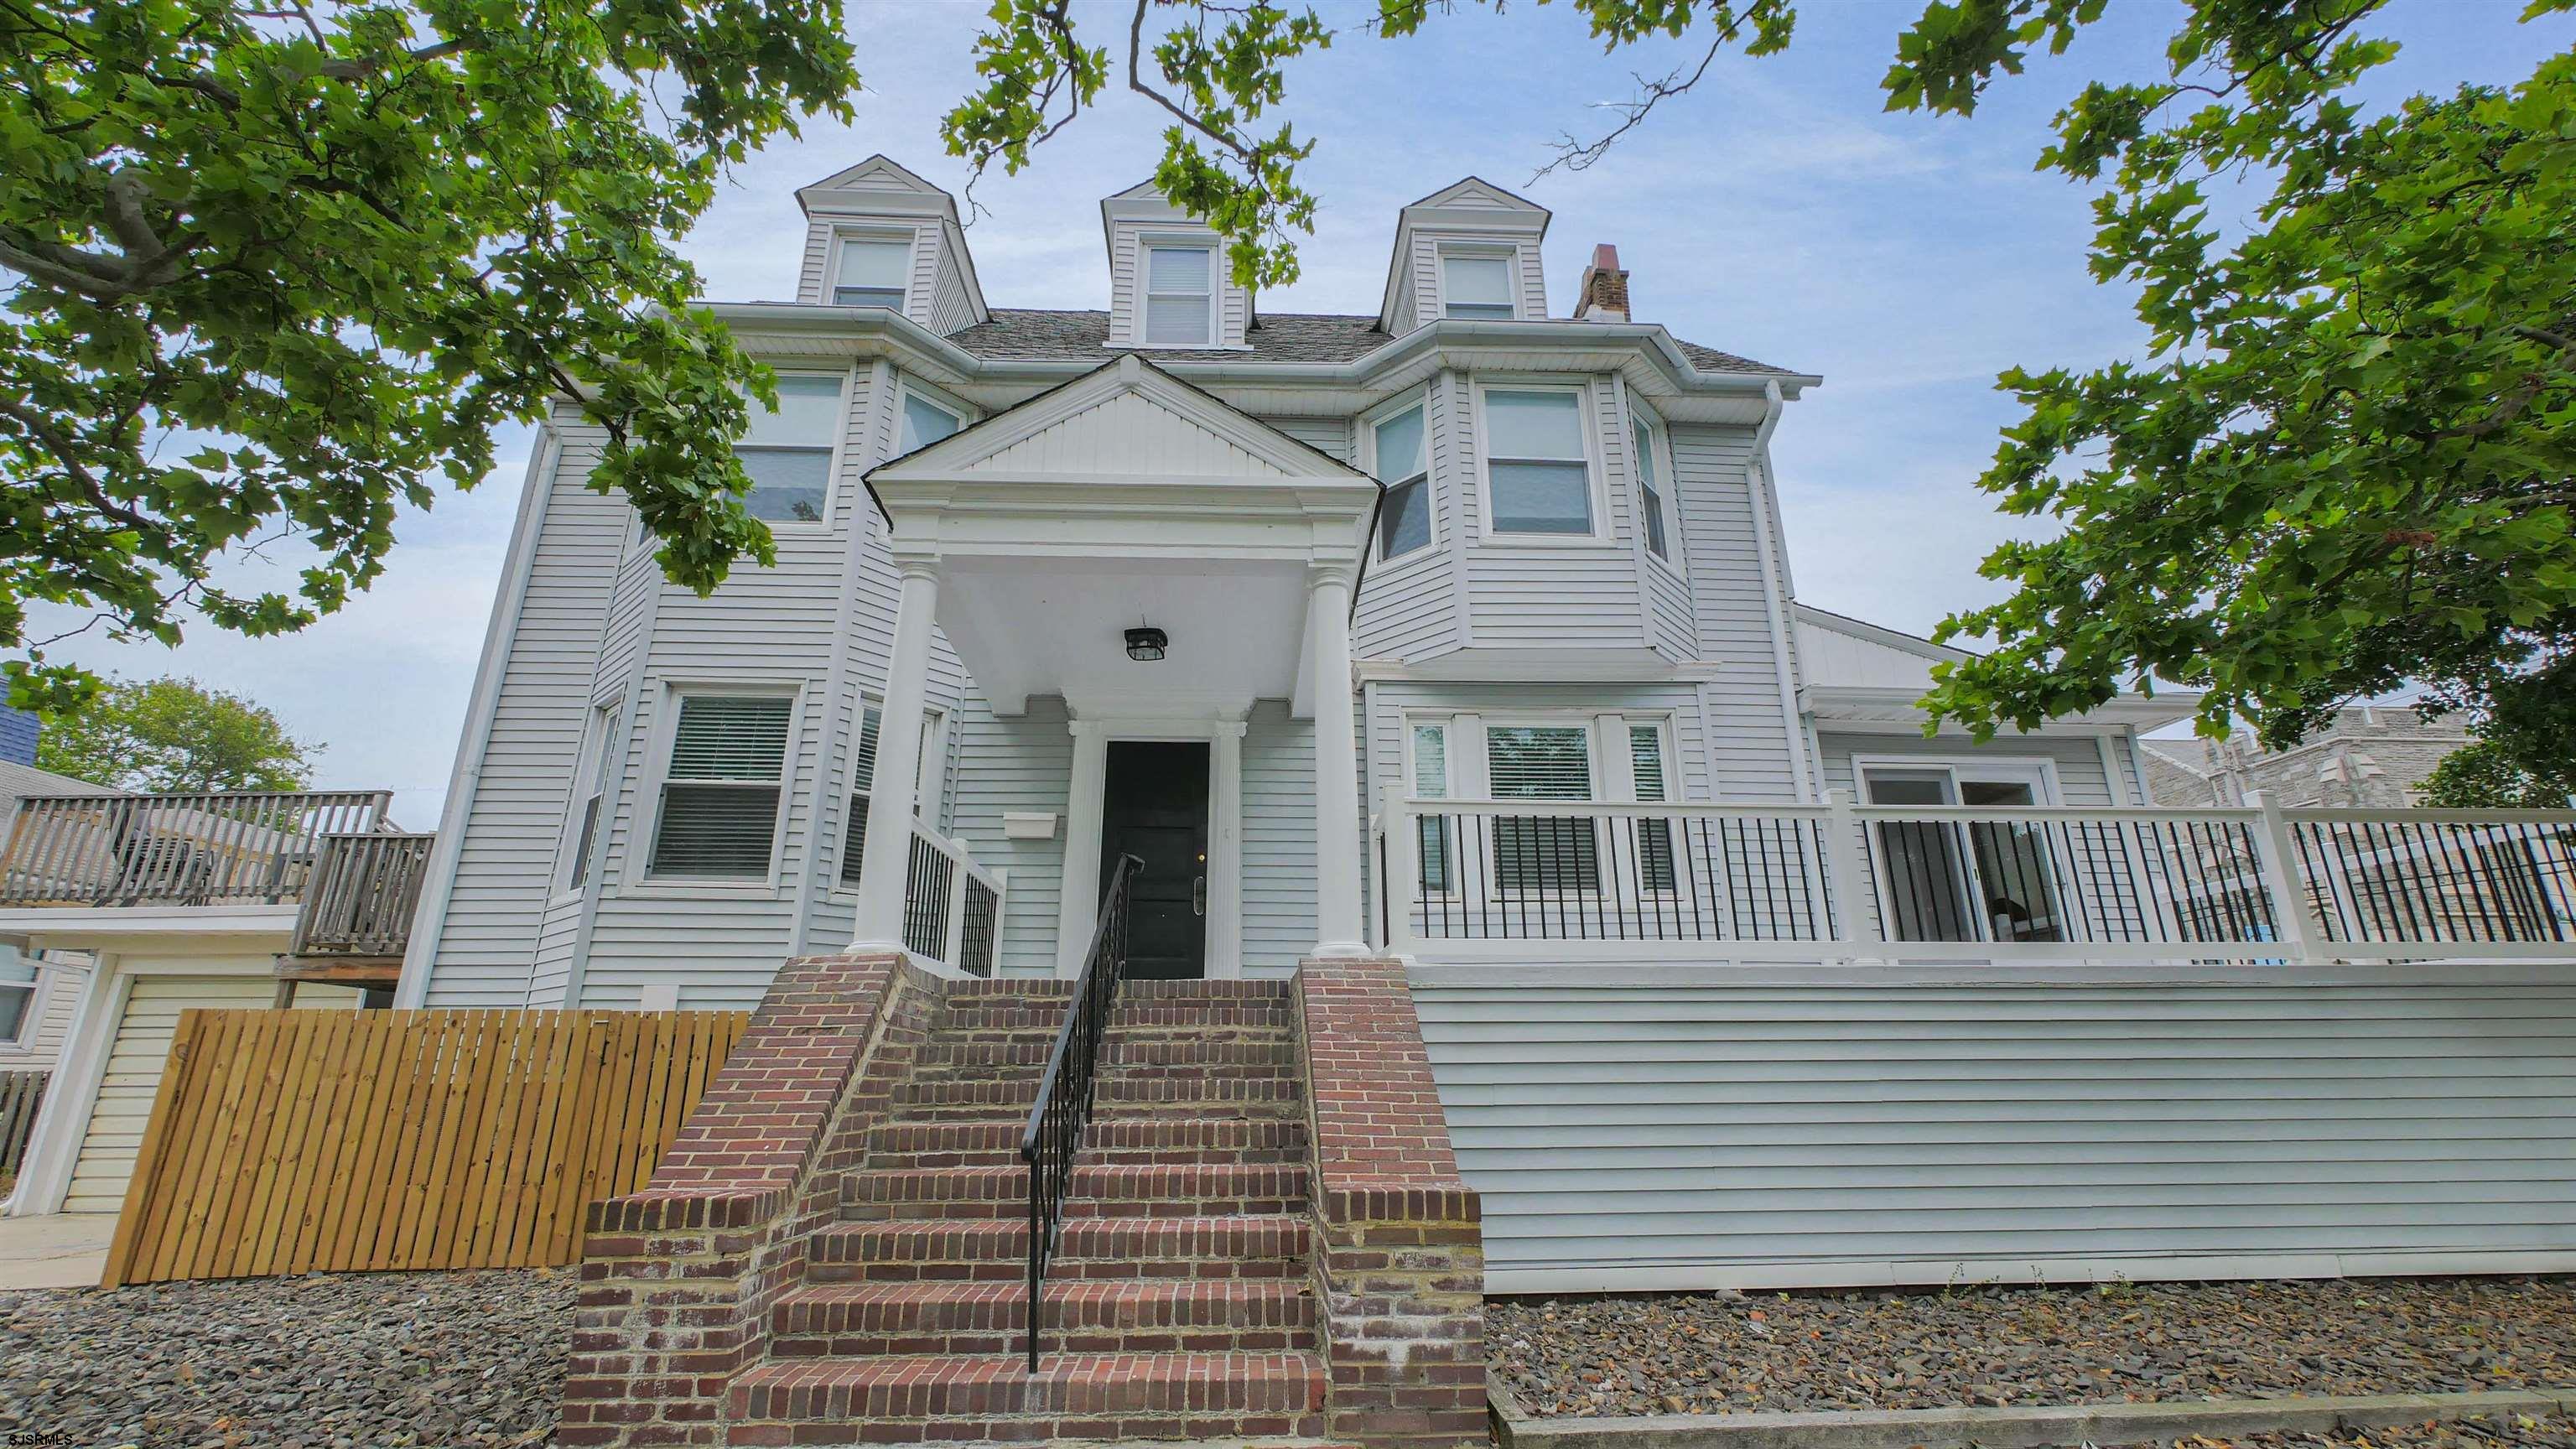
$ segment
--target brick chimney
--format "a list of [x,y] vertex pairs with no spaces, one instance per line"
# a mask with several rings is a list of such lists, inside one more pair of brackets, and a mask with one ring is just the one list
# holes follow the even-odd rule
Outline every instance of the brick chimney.
[[1615,246],[1605,243],[1596,245],[1591,261],[1583,274],[1573,315],[1576,320],[1623,322],[1630,321],[1628,283],[1628,273],[1620,267]]

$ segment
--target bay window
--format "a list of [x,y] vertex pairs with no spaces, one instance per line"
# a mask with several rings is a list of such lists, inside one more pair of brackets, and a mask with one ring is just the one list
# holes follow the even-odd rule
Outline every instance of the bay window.
[[748,428],[736,447],[736,456],[753,484],[743,503],[752,516],[771,522],[822,522],[828,507],[833,457],[844,417],[843,380],[840,376],[782,375],[776,379],[777,405],[775,412],[752,400]]
[[1417,403],[1372,425],[1374,474],[1385,486],[1380,523],[1379,556],[1383,561],[1398,558],[1426,547],[1432,542],[1431,500],[1428,479],[1424,405]]
[[1483,391],[1489,527],[1494,533],[1581,537],[1595,534],[1592,479],[1582,413],[1583,394],[1579,390],[1494,387]]
[[1653,430],[1642,417],[1631,416],[1631,429],[1635,474],[1637,479],[1639,512],[1646,547],[1655,557],[1670,560],[1665,495],[1662,487]]

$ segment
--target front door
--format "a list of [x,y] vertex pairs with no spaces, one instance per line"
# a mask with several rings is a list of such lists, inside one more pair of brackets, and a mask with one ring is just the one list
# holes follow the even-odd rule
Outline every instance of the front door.
[[1121,856],[1134,855],[1145,863],[1130,888],[1127,976],[1146,979],[1196,979],[1205,976],[1205,962],[1210,746],[1203,742],[1110,741],[1107,746],[1103,818],[1101,889],[1105,888]]

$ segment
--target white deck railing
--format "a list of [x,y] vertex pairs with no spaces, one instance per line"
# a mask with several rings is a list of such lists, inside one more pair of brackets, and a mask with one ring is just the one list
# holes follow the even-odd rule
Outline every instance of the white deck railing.
[[1007,874],[977,865],[963,844],[916,822],[908,866],[903,933],[905,947],[916,955],[941,962],[968,976],[992,976],[1007,887]]
[[2329,961],[2576,956],[2576,811],[2517,811],[1858,807],[1838,792],[1824,807],[1418,800],[1391,793],[1371,823],[1376,927],[1387,950],[1442,960],[1654,959],[1825,962],[1862,960]]

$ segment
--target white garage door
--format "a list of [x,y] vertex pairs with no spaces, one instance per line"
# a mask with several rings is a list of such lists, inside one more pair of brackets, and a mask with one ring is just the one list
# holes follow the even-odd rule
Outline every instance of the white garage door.
[[[189,1008],[266,1008],[274,999],[277,982],[269,976],[144,975],[136,978],[107,1051],[106,1068],[75,1164],[62,1211],[114,1213],[120,1209],[163,1071],[180,1011]],[[298,991],[298,1008],[348,1009],[360,996],[347,988],[306,985]]]

